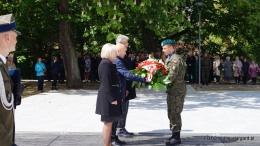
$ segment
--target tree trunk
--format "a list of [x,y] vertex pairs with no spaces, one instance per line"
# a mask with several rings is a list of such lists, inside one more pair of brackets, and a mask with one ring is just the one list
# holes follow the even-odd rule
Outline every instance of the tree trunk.
[[148,53],[155,52],[153,53],[157,52],[157,42],[154,37],[154,32],[148,28],[146,28],[147,23],[144,21],[142,21],[142,33],[144,44],[145,50],[149,51],[148,52]]
[[[65,21],[64,19],[60,19],[60,28],[59,39],[62,57],[63,57],[63,62],[65,69],[65,73],[67,81],[67,87],[70,88],[77,89],[82,88],[82,84],[80,74],[76,52],[76,50],[74,44],[74,39],[73,34],[72,27],[70,23]],[[68,2],[68,0],[61,0],[59,7],[59,10],[60,14],[64,15],[66,14],[70,14]]]

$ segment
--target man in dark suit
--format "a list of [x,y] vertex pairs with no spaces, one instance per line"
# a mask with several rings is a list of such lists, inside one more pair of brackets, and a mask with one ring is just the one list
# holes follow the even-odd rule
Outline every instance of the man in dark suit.
[[98,68],[97,69],[98,64],[97,59],[94,53],[91,58],[91,71],[92,81],[96,81],[97,70]]
[[189,52],[189,55],[186,60],[188,75],[189,73],[189,83],[194,83],[195,81],[194,76],[193,79],[194,80],[191,80],[191,76],[193,76],[195,75],[195,65],[196,59],[193,55],[192,57],[192,52]]
[[65,68],[64,68],[62,56],[58,59],[58,60],[60,67],[60,71],[59,82],[60,84],[64,83],[65,73]]
[[46,70],[46,72],[48,80],[49,81],[51,81],[51,75],[52,77],[51,71],[52,67],[51,69],[51,61],[52,61],[49,55],[49,53],[46,53],[45,56],[45,62],[44,63],[46,67],[47,72]]
[[144,83],[146,82],[146,78],[141,78],[141,77],[130,73],[128,69],[126,67],[124,63],[124,57],[126,54],[128,43],[128,37],[123,35],[120,35],[117,39],[117,53],[118,55],[117,60],[113,61],[114,64],[116,64],[117,69],[120,81],[121,86],[121,90],[122,108],[122,113],[123,111],[122,119],[117,122],[114,122],[113,125],[111,139],[111,141],[115,141],[119,143],[117,144],[124,144],[124,142],[120,141],[117,136],[124,137],[132,137],[133,133],[129,133],[125,128],[126,122],[127,112],[128,114],[129,101],[124,97],[127,97],[129,92],[126,89],[126,78],[133,81],[136,81]]
[[[209,80],[208,80],[210,84],[212,80],[213,82],[214,80],[214,75],[213,74],[214,70],[213,72],[213,67],[210,69],[209,76]],[[213,56],[212,58],[210,52],[208,55],[208,59],[209,57],[211,61],[211,66],[213,66],[214,59]]]
[[85,62],[83,57],[82,59],[82,55],[80,52],[78,55],[78,65],[80,73],[81,79],[82,81],[84,78],[84,68]]

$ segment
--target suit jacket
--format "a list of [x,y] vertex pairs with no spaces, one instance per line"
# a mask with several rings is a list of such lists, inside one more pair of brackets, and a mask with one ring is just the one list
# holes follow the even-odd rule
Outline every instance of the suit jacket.
[[[122,102],[121,99],[119,80],[116,68],[116,66],[111,63],[108,59],[102,59],[102,60],[99,66],[98,71],[99,78],[101,82],[101,84],[98,93],[96,105],[96,114],[98,114],[104,116],[118,117],[118,116],[122,115],[121,102]],[[117,105],[110,104],[115,101],[117,101]]]
[[113,61],[114,64],[116,64],[116,66],[119,76],[121,87],[121,99],[125,100],[126,90],[126,78],[130,80],[144,83],[146,82],[146,78],[141,78],[141,77],[134,74],[131,74],[127,68],[126,69],[124,62],[123,64],[122,58],[118,57],[117,56],[117,60]]
[[80,72],[84,72],[84,67],[85,63],[84,58],[81,57],[80,59],[78,56],[78,64]]
[[45,59],[45,65],[47,69],[47,70],[51,70],[51,61],[52,61],[50,57],[51,56],[47,56]]
[[64,71],[65,69],[63,63],[63,59],[61,58],[59,58],[58,61],[60,65],[60,71]]
[[[129,93],[128,92],[128,96],[125,97],[125,100],[130,100],[136,98],[136,91],[135,88],[136,90],[135,85],[133,88],[132,86],[132,82],[134,81],[126,80],[126,89]],[[126,68],[129,70],[131,70],[131,66],[129,61],[125,58],[127,58],[126,56],[123,60],[122,58],[123,63],[124,63]]]
[[91,69],[93,70],[97,70],[98,68],[97,69],[98,65],[98,62],[96,58],[92,57],[91,60]]
[[[195,66],[196,58],[193,56],[189,57],[191,56],[187,57],[186,62],[188,71],[195,71]],[[188,65],[191,64],[191,66]]]

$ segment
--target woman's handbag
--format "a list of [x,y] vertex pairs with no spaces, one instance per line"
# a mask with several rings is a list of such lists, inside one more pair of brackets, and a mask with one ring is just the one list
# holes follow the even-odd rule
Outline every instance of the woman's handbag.
[[240,74],[240,70],[238,69],[237,73]]
[[[47,76],[47,74],[48,73],[44,72],[44,76]],[[44,69],[44,68],[39,64],[42,68],[43,71]]]
[[218,67],[219,70],[222,70],[223,68],[222,63],[220,63],[220,65]]

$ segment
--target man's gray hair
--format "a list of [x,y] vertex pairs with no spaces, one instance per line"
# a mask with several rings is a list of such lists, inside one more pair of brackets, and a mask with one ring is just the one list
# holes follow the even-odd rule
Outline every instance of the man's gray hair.
[[227,55],[226,59],[230,58],[229,59],[231,58],[228,56]]
[[121,36],[118,36],[116,40],[116,44],[121,43],[123,43],[123,40],[127,40],[128,42],[129,39],[130,38],[124,35],[119,35]]

